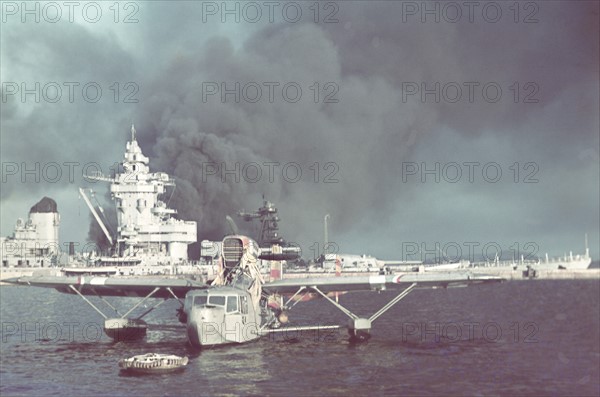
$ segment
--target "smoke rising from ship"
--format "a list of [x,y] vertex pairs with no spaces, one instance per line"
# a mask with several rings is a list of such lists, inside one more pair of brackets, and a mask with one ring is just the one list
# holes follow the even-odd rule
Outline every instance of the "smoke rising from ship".
[[[201,54],[180,58],[164,76],[197,76],[184,84],[166,84],[171,89],[165,92],[157,86],[139,116],[142,145],[152,146],[154,152],[153,167],[173,174],[179,180],[173,203],[183,218],[198,220],[202,237],[220,239],[226,231],[225,215],[234,214],[240,209],[258,207],[263,194],[280,207],[287,238],[293,241],[304,236],[316,235],[321,229],[318,223],[324,213],[331,212],[339,228],[351,227],[354,217],[367,207],[385,211],[388,203],[386,196],[394,191],[393,175],[398,171],[397,161],[405,155],[410,134],[417,128],[427,128],[428,117],[415,117],[415,105],[398,106],[401,94],[378,77],[362,79],[342,75],[338,51],[326,32],[312,24],[299,27],[281,27],[259,32],[236,51],[226,39],[209,40]],[[291,104],[276,95],[273,103],[221,103],[220,98],[212,98],[204,104],[202,83],[226,81],[230,87],[236,82],[296,82],[303,88],[304,100]],[[335,82],[340,86],[339,103],[314,103],[308,87],[315,83]],[[223,173],[223,167],[232,170],[239,166],[238,176],[247,164],[259,164],[263,176],[255,183]],[[204,177],[202,168],[212,164],[221,169],[217,176]],[[284,166],[290,163],[295,165],[290,178],[285,173]],[[273,182],[269,181],[267,163],[273,163]],[[302,173],[301,181],[294,182],[298,168]],[[321,242],[320,232],[311,242]],[[298,48],[311,49],[309,54],[302,53]],[[294,43],[296,48],[285,48],[288,42]],[[157,84],[164,87],[166,81],[160,80]],[[348,109],[362,109],[354,113]]]

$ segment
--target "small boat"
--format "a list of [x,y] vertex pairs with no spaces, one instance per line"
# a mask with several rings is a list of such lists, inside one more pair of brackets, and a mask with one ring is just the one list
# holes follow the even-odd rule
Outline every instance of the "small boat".
[[183,357],[172,355],[152,353],[149,353],[144,355],[137,355],[132,357],[119,360],[118,364],[121,370],[137,373],[160,373],[171,372],[185,367],[189,361],[187,357]]

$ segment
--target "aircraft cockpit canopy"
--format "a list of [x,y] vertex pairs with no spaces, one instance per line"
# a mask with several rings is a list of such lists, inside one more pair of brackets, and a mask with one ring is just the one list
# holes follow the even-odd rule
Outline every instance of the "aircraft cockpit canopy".
[[239,295],[223,295],[215,294],[217,295],[210,294],[212,295],[200,295],[194,296],[193,305],[196,307],[209,306],[224,307],[227,313],[238,312],[238,307]]

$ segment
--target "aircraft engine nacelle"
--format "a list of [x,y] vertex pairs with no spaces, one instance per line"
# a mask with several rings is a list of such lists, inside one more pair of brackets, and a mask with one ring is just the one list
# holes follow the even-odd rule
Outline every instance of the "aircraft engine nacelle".
[[258,244],[253,240],[245,236],[236,235],[226,237],[223,241],[222,250],[223,264],[226,269],[232,269],[236,267],[241,263],[242,259],[245,259],[249,261],[257,261],[259,254]]

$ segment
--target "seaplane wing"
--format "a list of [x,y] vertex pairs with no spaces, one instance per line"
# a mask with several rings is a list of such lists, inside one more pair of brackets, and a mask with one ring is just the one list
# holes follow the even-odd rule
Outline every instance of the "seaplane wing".
[[[176,313],[180,322],[185,323],[189,344],[200,347],[230,343],[245,343],[270,333],[309,330],[335,329],[340,325],[287,326],[288,313],[298,302],[320,296],[335,306],[349,318],[347,328],[351,338],[357,340],[369,339],[372,323],[415,289],[461,287],[473,284],[493,283],[503,281],[499,277],[462,272],[431,272],[361,276],[346,276],[303,278],[281,278],[282,262],[271,260],[271,282],[265,283],[260,273],[259,262],[260,251],[255,241],[243,236],[227,236],[222,243],[221,271],[215,280],[209,285],[194,280],[163,277],[99,277],[83,275],[55,277],[51,276],[27,277],[3,280],[15,284],[52,288],[60,292],[79,295],[83,300],[104,317],[104,332],[115,339],[144,337],[148,325],[141,319],[170,298],[178,299],[181,306]],[[368,291],[377,291],[391,290],[396,292],[387,303],[369,317],[361,317],[353,313],[337,301],[337,292]],[[139,301],[122,315],[104,296],[139,297]],[[111,309],[109,314],[105,314],[96,304],[107,304]],[[95,303],[83,295],[96,295]],[[148,298],[162,298],[148,302]],[[144,302],[143,313],[138,315]],[[271,252],[282,252],[278,249]]]
[[435,273],[423,273],[388,275],[355,276],[347,277],[327,277],[284,279],[277,280],[263,285],[263,291],[272,294],[293,294],[301,288],[305,290],[319,290],[324,293],[334,292],[397,290],[405,289],[408,285],[416,284],[416,288],[437,288],[462,287],[472,284],[499,282],[504,281],[500,277],[485,275],[479,275],[468,272],[437,272]]
[[[309,290],[318,288],[322,292],[374,291],[403,289],[408,285],[415,283],[418,288],[436,288],[461,287],[473,284],[500,282],[503,278],[487,275],[479,275],[468,272],[428,273],[335,277],[322,277],[281,279],[267,283],[262,286],[264,292],[268,294],[288,294],[297,292],[300,287]],[[136,297],[146,297],[156,290],[152,296],[156,298],[185,298],[186,294],[192,290],[210,288],[202,282],[186,279],[137,277],[139,278],[97,277],[32,276],[3,280],[10,283],[39,287],[53,288],[60,292],[73,294],[109,296]]]
[[31,276],[2,280],[9,283],[41,287],[52,288],[64,293],[87,295],[134,297],[146,297],[150,295],[155,298],[184,298],[190,290],[208,288],[206,284],[198,281],[186,279],[140,277],[136,278],[102,277],[89,277],[81,276],[77,277],[51,276]]

